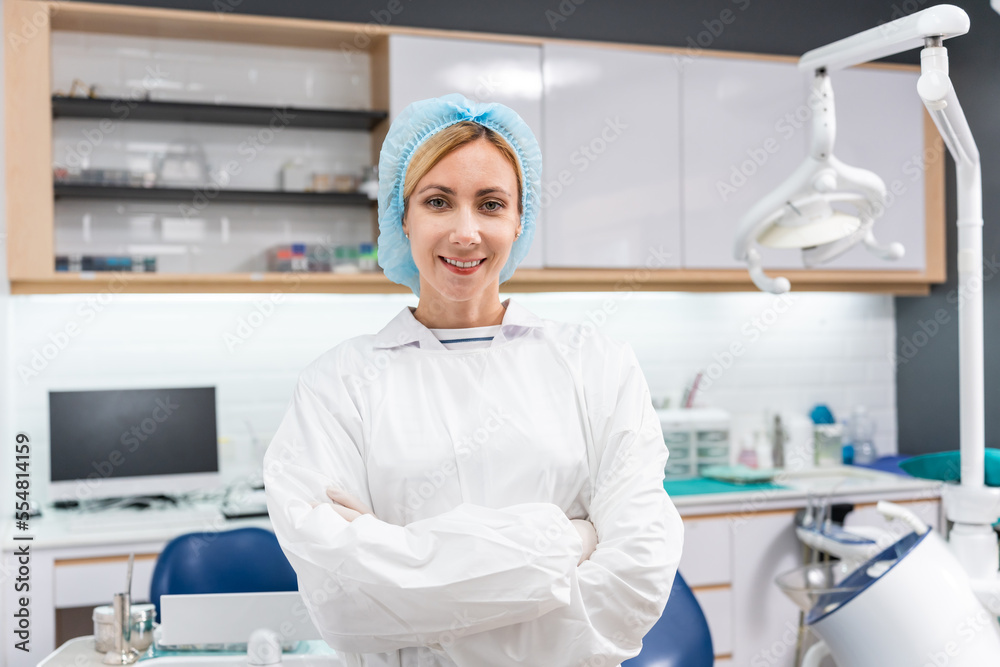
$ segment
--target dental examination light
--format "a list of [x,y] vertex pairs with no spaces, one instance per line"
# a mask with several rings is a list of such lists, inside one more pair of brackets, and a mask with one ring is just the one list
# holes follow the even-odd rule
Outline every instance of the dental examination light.
[[[808,102],[813,109],[809,153],[804,163],[774,191],[752,207],[742,219],[735,245],[736,258],[747,262],[752,281],[762,290],[778,294],[789,291],[790,285],[786,278],[769,278],[763,271],[759,255],[752,243],[779,249],[802,249],[803,263],[810,268],[841,255],[859,242],[863,242],[869,250],[886,259],[899,259],[905,250],[899,242],[883,248],[876,242],[872,229],[874,222],[884,209],[886,188],[881,178],[872,172],[845,164],[833,155],[836,127],[832,86],[826,68],[817,68]],[[850,206],[851,213],[843,211]]]
[[[949,666],[995,664],[1000,660],[1000,630],[995,621],[1000,612],[1000,549],[992,526],[1000,516],[1000,489],[985,486],[984,353],[982,246],[982,184],[979,152],[949,77],[947,52],[942,41],[969,32],[969,15],[953,5],[938,5],[805,53],[799,60],[799,69],[814,73],[812,103],[815,109],[809,157],[777,190],[753,207],[742,220],[735,246],[736,258],[747,261],[753,282],[762,290],[780,294],[790,288],[787,279],[766,277],[752,243],[788,248],[802,248],[804,263],[814,265],[835,257],[859,242],[879,256],[891,258],[903,255],[899,244],[878,245],[871,227],[882,207],[885,186],[873,173],[845,165],[832,156],[835,129],[829,73],[921,46],[921,72],[916,89],[955,162],[957,179],[959,308],[960,423],[961,483],[943,485],[942,498],[948,519],[953,523],[946,548],[932,553],[932,547],[904,547],[925,555],[911,557],[902,547],[887,576],[876,576],[855,596],[866,601],[845,605],[812,626],[824,639],[840,665],[905,664],[898,659],[932,636],[932,618],[939,627],[954,628],[951,617],[943,618],[945,604],[919,604],[901,598],[887,609],[909,634],[890,649],[895,657],[880,663],[851,650],[851,640],[838,637],[833,625],[854,626],[856,632],[882,625],[876,620],[862,617],[865,608],[892,584],[886,580],[902,577],[904,559],[922,574],[947,570],[951,562],[960,576],[947,578],[948,600],[956,601],[965,596],[976,601],[981,616],[989,620],[975,636],[979,649],[963,643],[959,659],[948,653]],[[925,642],[927,653],[912,656],[921,664],[941,650]],[[872,635],[874,644],[887,645],[893,642],[886,634]],[[930,544],[915,532],[911,539],[911,543]],[[852,216],[833,206],[853,206]]]
[[[761,290],[779,294],[790,290],[790,282],[784,278],[771,278],[764,273],[755,243],[768,247],[787,249],[802,249],[803,263],[811,268],[841,255],[859,242],[875,255],[885,259],[897,259],[903,256],[904,248],[899,242],[880,246],[873,232],[874,223],[884,210],[886,189],[883,180],[872,172],[845,164],[833,155],[836,132],[834,97],[829,73],[927,44],[927,40],[936,40],[937,53],[924,50],[922,72],[918,91],[933,116],[947,105],[945,87],[951,87],[947,75],[947,54],[940,41],[968,32],[969,20],[964,11],[954,6],[943,5],[919,12],[807,53],[799,60],[799,69],[814,73],[809,101],[812,111],[808,156],[803,164],[774,191],[752,207],[741,220],[734,248],[735,259],[746,261],[753,282]],[[940,114],[934,119],[943,136],[951,130],[951,123]],[[954,100],[957,112],[948,115],[961,117],[960,124],[967,127],[958,103]],[[975,148],[970,134],[967,141]]]

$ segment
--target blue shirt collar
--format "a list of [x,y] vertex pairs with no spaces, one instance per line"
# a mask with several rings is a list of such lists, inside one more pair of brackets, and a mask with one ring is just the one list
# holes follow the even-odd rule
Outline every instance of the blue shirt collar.
[[[415,318],[410,307],[405,307],[375,336],[374,349],[388,349],[410,345],[415,345],[423,349],[446,349],[437,339],[432,332]],[[504,303],[506,309],[501,325],[500,333],[494,337],[493,346],[518,337],[531,328],[544,327],[544,321],[513,300],[508,298]]]

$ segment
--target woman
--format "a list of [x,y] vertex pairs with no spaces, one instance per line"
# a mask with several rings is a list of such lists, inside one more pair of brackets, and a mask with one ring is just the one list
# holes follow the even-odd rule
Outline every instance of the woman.
[[663,612],[682,547],[682,521],[661,485],[667,453],[645,381],[630,347],[578,326],[542,320],[511,300],[500,302],[499,289],[528,251],[538,210],[541,158],[537,141],[523,120],[503,105],[474,103],[457,94],[410,104],[391,125],[380,155],[379,258],[388,278],[411,287],[420,298],[416,309],[404,308],[379,334],[350,339],[321,356],[301,374],[292,402],[268,450],[264,465],[269,510],[276,534],[296,572],[306,606],[327,643],[346,654],[347,664],[404,666],[487,665],[613,666],[639,652],[642,637]]

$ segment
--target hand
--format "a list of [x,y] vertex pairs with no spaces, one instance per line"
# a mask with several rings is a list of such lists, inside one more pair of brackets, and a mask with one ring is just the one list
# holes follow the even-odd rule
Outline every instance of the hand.
[[370,514],[374,515],[373,511],[361,501],[352,495],[344,491],[332,487],[326,488],[326,495],[333,503],[333,509],[345,519],[349,522],[364,514]]
[[583,549],[578,565],[589,559],[596,547],[597,543],[597,537],[596,530],[592,523],[588,520],[572,519],[571,523],[577,531],[580,536],[583,543]]

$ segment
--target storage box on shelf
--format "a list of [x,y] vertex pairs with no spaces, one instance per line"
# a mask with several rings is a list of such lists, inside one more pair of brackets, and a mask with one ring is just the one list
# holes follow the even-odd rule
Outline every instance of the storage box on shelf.
[[699,476],[704,468],[715,465],[728,465],[730,461],[730,450],[729,437],[731,417],[729,413],[724,410],[716,408],[693,408],[689,409],[670,409],[657,411],[669,454],[665,475],[666,479],[685,479]]
[[[679,49],[256,16],[248,14],[170,10],[96,4],[9,0],[3,4],[7,25],[36,25],[30,39],[6,41],[8,263],[12,293],[88,292],[101,290],[155,292],[264,291],[293,284],[298,291],[405,292],[378,273],[281,273],[267,270],[268,250],[280,245],[311,244],[356,233],[351,246],[375,240],[375,208],[360,194],[314,190],[344,190],[363,166],[375,165],[391,116],[413,99],[459,90],[479,101],[500,100],[518,108],[537,132],[548,166],[538,243],[506,288],[515,291],[754,290],[746,271],[712,257],[729,253],[728,227],[736,228],[733,209],[720,210],[714,191],[703,197],[692,186],[712,185],[730,165],[709,130],[697,129],[707,144],[682,125],[719,122],[692,112],[696,92],[724,88],[738,98],[747,87],[723,85],[739,66],[794,75],[793,58],[714,53],[688,63]],[[910,113],[885,156],[914,149],[923,178],[906,182],[906,203],[889,212],[901,215],[923,196],[923,223],[911,226],[909,249],[922,260],[902,266],[864,264],[784,272],[799,289],[923,294],[944,278],[943,152],[930,123],[917,135]],[[125,280],[97,272],[55,272],[54,256],[145,257],[156,255],[156,272],[131,272]],[[771,112],[735,98],[728,102],[744,116],[737,137],[725,139],[729,148],[753,149],[754,132],[774,130]],[[311,78],[308,100],[290,93],[294,70],[283,67],[305,50],[333,66]],[[87,129],[115,126],[89,149],[89,163],[52,174]],[[333,143],[347,168],[309,168],[289,144],[317,151]],[[644,99],[665,112],[582,104],[596,90],[617,90],[608,99]],[[107,52],[97,59],[64,57],[67,42],[100,51],[117,41],[131,44],[126,59]],[[166,169],[174,185],[156,180],[153,160],[142,152],[142,141],[171,147]],[[185,46],[184,57],[172,60],[148,49],[152,39]],[[264,138],[276,110],[295,111],[277,139]],[[219,172],[228,162],[222,149],[243,149],[241,174]],[[884,69],[852,75],[861,89],[879,88]],[[645,200],[685,204],[672,219]],[[633,175],[667,173],[667,184],[653,188]],[[227,54],[245,62],[242,74],[226,76]],[[666,151],[643,152],[646,137],[661,137]],[[575,108],[572,121],[546,118],[562,106]],[[759,174],[739,193],[746,198],[768,178]],[[602,253],[566,236],[601,239]],[[199,171],[199,145],[211,169]],[[455,53],[476,66],[455,67]],[[621,79],[621,66],[642,74]],[[206,188],[182,181],[200,176]],[[101,150],[119,159],[101,163]],[[336,256],[337,240],[325,242]],[[780,153],[796,152],[792,141]]]

